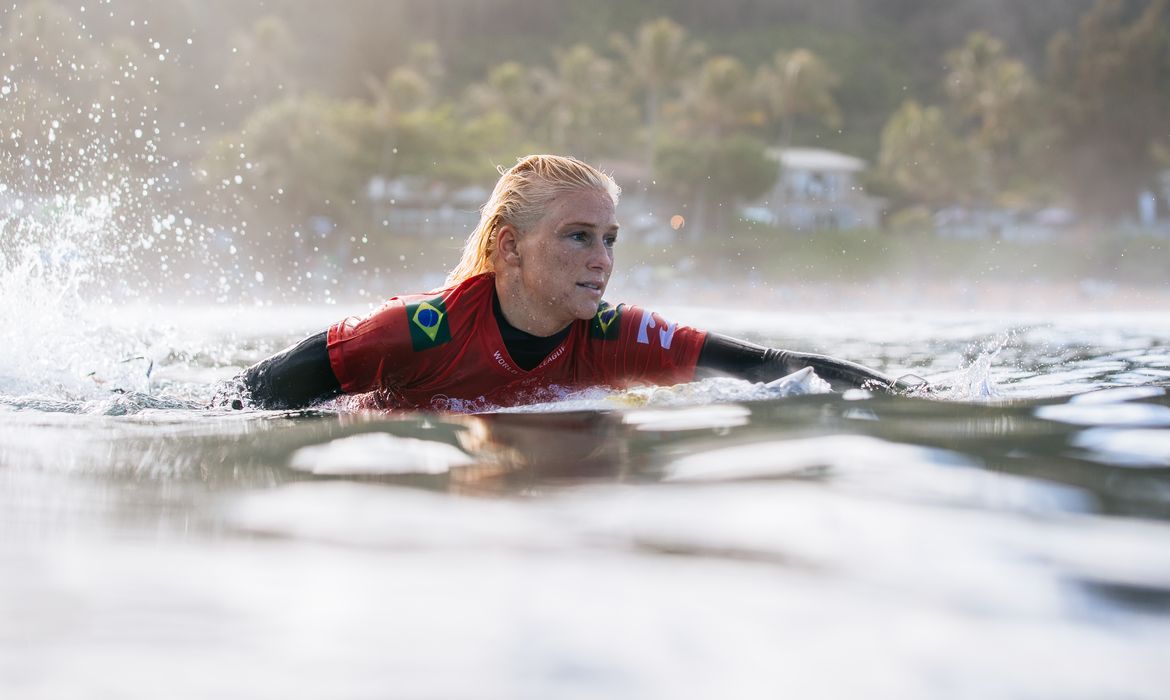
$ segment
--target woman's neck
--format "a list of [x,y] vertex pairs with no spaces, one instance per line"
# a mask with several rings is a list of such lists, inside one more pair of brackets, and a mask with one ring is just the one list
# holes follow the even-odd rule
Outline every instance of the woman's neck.
[[535,302],[522,292],[524,290],[513,284],[503,276],[496,274],[496,292],[502,314],[507,322],[515,328],[531,335],[541,337],[547,337],[555,335],[570,325],[572,320],[550,318],[547,311],[542,314],[539,302]]

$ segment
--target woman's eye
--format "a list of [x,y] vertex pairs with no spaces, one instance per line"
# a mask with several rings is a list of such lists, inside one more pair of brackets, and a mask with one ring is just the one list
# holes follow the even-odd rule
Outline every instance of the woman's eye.
[[605,240],[605,245],[610,248],[614,247],[616,244],[616,237],[606,237]]
[[570,234],[570,238],[576,241],[585,241],[587,238],[587,233],[583,231],[577,231]]

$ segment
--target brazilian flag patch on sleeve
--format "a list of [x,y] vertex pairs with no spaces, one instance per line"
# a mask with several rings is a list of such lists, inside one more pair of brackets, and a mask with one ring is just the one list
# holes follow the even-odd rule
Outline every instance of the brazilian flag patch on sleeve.
[[412,342],[413,350],[417,352],[435,347],[451,340],[450,330],[445,305],[441,296],[405,306]]
[[596,339],[609,340],[618,339],[620,331],[620,320],[622,309],[620,305],[616,307],[612,306],[607,302],[602,301],[596,314],[590,322],[591,336]]

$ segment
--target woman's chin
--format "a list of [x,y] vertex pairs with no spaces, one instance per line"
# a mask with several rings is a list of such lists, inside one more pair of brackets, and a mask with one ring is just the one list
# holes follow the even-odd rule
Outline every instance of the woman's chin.
[[600,307],[600,302],[589,302],[591,303],[582,304],[575,309],[575,317],[579,320],[590,320],[596,315]]

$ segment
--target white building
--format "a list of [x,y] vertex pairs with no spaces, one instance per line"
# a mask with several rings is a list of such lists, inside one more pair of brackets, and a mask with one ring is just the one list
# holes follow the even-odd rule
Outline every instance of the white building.
[[768,157],[776,161],[780,169],[779,177],[771,192],[763,196],[749,211],[758,213],[752,218],[761,218],[774,225],[799,230],[874,228],[879,226],[883,200],[867,196],[856,178],[868,166],[864,160],[829,150],[805,148],[774,148],[767,151]]

